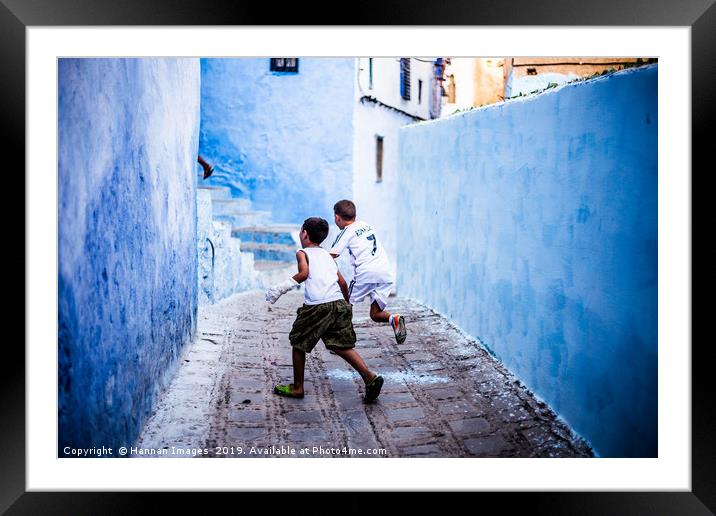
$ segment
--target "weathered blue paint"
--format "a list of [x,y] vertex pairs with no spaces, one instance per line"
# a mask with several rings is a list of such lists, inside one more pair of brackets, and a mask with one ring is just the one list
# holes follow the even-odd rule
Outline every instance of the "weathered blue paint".
[[60,456],[65,446],[92,447],[130,445],[138,434],[183,345],[192,338],[196,325],[197,301],[197,247],[195,166],[199,135],[200,68],[198,59],[59,59],[58,267],[59,423]]
[[531,388],[556,410],[604,456],[657,456],[657,65],[652,65],[561,87],[524,100],[516,100],[401,129],[400,222],[398,261],[398,291],[428,304],[448,316],[469,333],[476,336]]
[[354,59],[300,58],[299,73],[274,73],[269,71],[269,58],[249,59],[201,59],[202,81],[200,153],[217,168],[206,184],[231,187],[233,196],[251,198],[254,210],[271,212],[273,221],[299,224],[309,216],[321,216],[332,221],[332,206],[338,199],[350,197],[353,179],[352,175],[354,88],[356,73]]

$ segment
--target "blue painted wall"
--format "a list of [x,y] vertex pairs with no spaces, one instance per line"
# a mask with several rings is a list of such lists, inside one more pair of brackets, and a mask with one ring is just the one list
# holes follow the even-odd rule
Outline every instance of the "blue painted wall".
[[59,59],[58,281],[59,365],[59,449],[62,456],[64,446],[89,447],[131,445],[149,413],[158,389],[164,384],[183,345],[193,337],[196,324],[197,298],[197,253],[195,164],[198,148],[200,84],[199,59]]
[[398,292],[425,302],[449,317],[469,333],[481,339],[520,379],[553,407],[604,456],[657,456],[657,65],[564,86],[525,100],[516,100],[401,129],[401,205],[399,212]]
[[200,153],[217,168],[207,184],[230,186],[234,196],[251,198],[254,209],[272,211],[274,222],[301,223],[310,216],[332,217],[332,206],[338,199],[351,197],[352,175],[354,86],[356,75],[354,59],[300,58],[298,74],[276,73],[269,70],[269,58],[249,59],[201,59],[202,84]]

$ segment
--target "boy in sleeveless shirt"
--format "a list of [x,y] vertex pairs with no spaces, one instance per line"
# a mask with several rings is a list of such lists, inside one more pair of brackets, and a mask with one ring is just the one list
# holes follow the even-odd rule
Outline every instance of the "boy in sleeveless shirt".
[[341,229],[329,252],[335,259],[347,249],[354,267],[355,274],[349,288],[349,302],[353,304],[361,302],[365,297],[370,296],[370,318],[376,322],[389,323],[393,329],[397,343],[401,344],[406,340],[407,334],[403,315],[388,313],[385,309],[394,281],[387,256],[372,226],[363,221],[356,220],[356,206],[351,200],[340,200],[334,206],[335,223]]
[[297,311],[297,316],[289,336],[293,351],[292,356],[294,379],[292,384],[275,386],[274,392],[279,395],[296,398],[304,398],[304,382],[305,356],[312,351],[319,339],[323,341],[325,346],[348,362],[361,376],[366,385],[365,402],[373,402],[378,396],[384,381],[382,377],[370,371],[362,358],[355,349],[356,336],[352,325],[352,307],[348,300],[348,288],[331,255],[319,245],[329,233],[328,221],[318,217],[312,217],[304,221],[300,233],[302,249],[296,252],[298,273],[283,283],[273,286],[266,292],[266,300],[273,304],[282,295],[301,283],[304,283],[304,304]]

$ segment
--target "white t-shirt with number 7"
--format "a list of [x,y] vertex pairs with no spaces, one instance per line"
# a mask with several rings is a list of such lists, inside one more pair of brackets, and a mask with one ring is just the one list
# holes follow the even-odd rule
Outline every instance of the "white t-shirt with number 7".
[[344,228],[335,239],[329,252],[334,255],[341,255],[347,248],[350,255],[355,271],[354,281],[358,284],[375,283],[393,283],[394,279],[391,272],[388,257],[372,226],[362,221],[356,221]]

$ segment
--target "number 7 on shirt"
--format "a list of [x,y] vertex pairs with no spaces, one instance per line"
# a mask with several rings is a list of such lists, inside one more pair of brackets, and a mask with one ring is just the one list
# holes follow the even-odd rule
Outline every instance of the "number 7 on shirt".
[[366,239],[373,241],[373,246],[372,253],[370,254],[375,255],[377,248],[377,243],[375,235],[370,235],[366,237],[368,238]]

